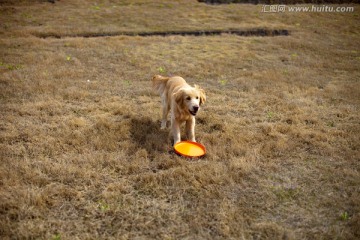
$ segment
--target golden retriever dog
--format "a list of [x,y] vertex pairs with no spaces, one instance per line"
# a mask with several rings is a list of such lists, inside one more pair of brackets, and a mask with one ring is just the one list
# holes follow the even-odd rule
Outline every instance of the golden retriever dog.
[[205,91],[195,84],[192,88],[183,78],[178,76],[170,77],[164,77],[156,74],[152,79],[154,89],[160,94],[162,102],[162,114],[161,129],[165,129],[166,127],[168,113],[171,111],[171,129],[174,140],[174,145],[181,141],[180,127],[182,123],[186,122],[186,132],[189,140],[195,142],[195,117],[199,110],[201,105],[205,103],[206,99]]

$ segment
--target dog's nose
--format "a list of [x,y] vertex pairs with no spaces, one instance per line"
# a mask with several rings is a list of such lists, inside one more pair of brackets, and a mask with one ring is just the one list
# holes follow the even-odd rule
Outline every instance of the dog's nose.
[[199,108],[198,106],[194,106],[193,109],[194,112],[197,112]]

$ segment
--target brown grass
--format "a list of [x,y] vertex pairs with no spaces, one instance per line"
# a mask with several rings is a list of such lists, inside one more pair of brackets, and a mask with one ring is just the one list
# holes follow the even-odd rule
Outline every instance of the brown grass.
[[[39,2],[0,5],[0,102],[0,235],[2,239],[295,239],[355,239],[360,237],[359,111],[360,95],[359,5],[355,6],[355,12],[342,14],[320,13],[261,14],[261,6],[245,5],[210,6],[192,1],[101,1],[96,5],[87,1],[58,1],[54,4]],[[197,118],[197,139],[207,147],[208,154],[203,159],[193,160],[174,155],[168,131],[160,131],[160,97],[151,91],[150,77],[160,72],[165,75],[177,74],[207,90],[208,101]],[[290,29],[292,35],[279,37],[242,37],[231,35],[212,36],[126,37],[39,39],[34,33],[76,34],[89,32],[222,29],[242,27]]]

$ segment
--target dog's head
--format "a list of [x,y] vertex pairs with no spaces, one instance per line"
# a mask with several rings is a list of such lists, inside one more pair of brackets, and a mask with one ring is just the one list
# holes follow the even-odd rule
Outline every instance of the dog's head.
[[205,103],[206,99],[205,91],[202,89],[197,85],[193,86],[195,87],[183,88],[182,88],[175,93],[174,95],[176,103],[179,105],[182,110],[186,111],[195,117],[201,105]]

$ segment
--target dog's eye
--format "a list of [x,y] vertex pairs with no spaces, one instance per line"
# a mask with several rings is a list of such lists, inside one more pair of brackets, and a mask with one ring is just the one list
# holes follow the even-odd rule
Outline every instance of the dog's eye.
[[189,97],[186,97],[186,100],[191,100],[191,97],[187,96]]
[[198,95],[196,98],[197,99],[199,99]]

